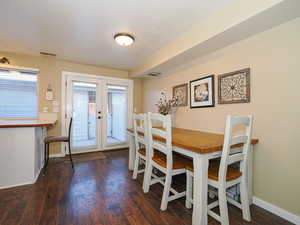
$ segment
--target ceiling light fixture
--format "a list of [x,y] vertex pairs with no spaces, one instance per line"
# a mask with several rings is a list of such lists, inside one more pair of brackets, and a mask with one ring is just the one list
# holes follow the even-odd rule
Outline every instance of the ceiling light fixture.
[[135,40],[133,36],[127,33],[119,33],[115,35],[114,38],[117,44],[121,45],[122,46],[130,46]]

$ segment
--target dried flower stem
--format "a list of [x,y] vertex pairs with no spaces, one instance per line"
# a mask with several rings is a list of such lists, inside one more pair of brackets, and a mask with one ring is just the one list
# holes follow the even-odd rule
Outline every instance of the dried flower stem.
[[178,105],[178,98],[176,97],[171,98],[173,99],[167,99],[167,97],[166,93],[162,92],[161,91],[161,95],[159,100],[156,104],[156,105],[158,108],[158,112],[163,115],[169,115],[173,107],[177,107]]

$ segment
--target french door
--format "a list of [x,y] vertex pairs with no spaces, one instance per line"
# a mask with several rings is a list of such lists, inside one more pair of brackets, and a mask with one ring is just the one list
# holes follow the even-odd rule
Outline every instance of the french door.
[[74,153],[80,153],[86,151],[97,150],[101,144],[101,126],[102,120],[101,112],[102,114],[101,101],[101,81],[96,79],[75,77],[69,76],[67,79],[67,107],[68,111],[67,116],[67,124],[72,116],[73,120],[71,136],[72,149]]
[[131,121],[132,107],[132,81],[125,79],[110,79],[105,77],[84,75],[80,75],[72,73],[67,73],[63,76],[66,86],[62,89],[65,93],[65,100],[64,104],[65,108],[64,117],[64,124],[63,133],[67,133],[68,126],[71,116],[73,119],[71,138],[72,151],[75,153],[80,153],[125,147],[129,146],[128,145],[126,130]]
[[116,146],[122,146],[128,142],[126,132],[127,127],[131,117],[130,112],[128,105],[129,87],[127,83],[114,80],[108,80],[103,83],[104,107],[105,113],[103,119],[103,128],[105,131],[104,136],[105,134],[103,145],[109,148],[113,148]]

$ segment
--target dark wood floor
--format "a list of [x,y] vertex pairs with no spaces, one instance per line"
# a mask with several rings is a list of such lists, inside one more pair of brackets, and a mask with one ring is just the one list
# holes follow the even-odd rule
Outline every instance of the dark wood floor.
[[[58,163],[50,162],[47,176],[39,178],[36,184],[10,189],[0,190],[0,225],[33,225],[37,224],[42,225],[100,225],[148,225],[152,224],[165,225],[165,224],[174,225],[191,224],[191,220],[192,210],[185,209],[184,200],[176,200],[170,203],[166,212],[159,211],[162,188],[159,184],[152,186],[149,194],[143,194],[141,186],[141,177],[137,180],[131,180],[131,174],[127,169],[128,157],[128,150],[109,152],[105,153],[106,159],[77,163],[75,165],[76,172],[73,174],[69,164],[67,163]],[[252,222],[248,223],[242,220],[241,211],[233,206],[229,206],[230,224],[235,225],[247,224],[260,225],[282,225],[292,224],[256,206],[251,206]],[[180,177],[174,180],[176,186],[185,178]],[[218,222],[209,217],[209,224],[219,224]]]

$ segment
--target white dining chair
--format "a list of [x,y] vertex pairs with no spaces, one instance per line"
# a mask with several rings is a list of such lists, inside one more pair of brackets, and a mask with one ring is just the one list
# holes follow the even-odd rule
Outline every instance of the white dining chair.
[[[180,193],[171,187],[172,180],[172,176],[181,174],[186,173],[186,168],[185,170],[187,160],[178,156],[173,154],[172,147],[172,137],[171,116],[166,114],[166,116],[156,113],[148,113],[148,118],[149,150],[150,154],[149,167],[146,174],[145,192],[148,192],[151,185],[155,183],[161,183],[164,187],[160,209],[165,211],[167,208],[168,202],[185,196],[185,191]],[[154,167],[166,175],[164,177],[158,177],[152,173]],[[160,124],[164,124],[164,128],[157,128],[153,126],[153,122],[159,122]],[[173,194],[170,197],[170,192]]]
[[[136,153],[134,165],[133,175],[133,179],[136,179],[138,174],[140,173],[144,173],[143,184],[143,188],[144,190],[145,182],[145,177],[148,165],[149,160],[148,133],[148,125],[147,114],[133,114],[134,135],[135,141]],[[140,164],[144,164],[144,169],[139,170],[139,166]]]
[[[209,185],[217,189],[218,200],[209,204],[208,206],[208,215],[209,215],[217,220],[223,225],[229,225],[227,201],[237,207],[242,209],[243,219],[247,221],[251,221],[251,217],[250,213],[248,191],[246,179],[247,170],[247,166],[249,162],[249,154],[252,136],[252,132],[253,116],[227,116],[224,140],[221,161],[219,162],[210,163],[208,171],[208,185]],[[190,209],[192,202],[192,192],[198,191],[200,190],[192,190],[193,166],[189,165],[187,167],[187,190],[186,207]],[[238,184],[240,185],[241,203],[236,201],[228,196],[226,196],[226,190],[231,187]],[[231,154],[231,146],[240,144],[243,144],[242,148],[242,152],[233,154]],[[245,127],[245,135],[233,135],[233,129],[237,127]],[[211,210],[219,205],[220,212],[220,216]],[[236,169],[230,166],[231,165],[240,162],[240,169]]]

